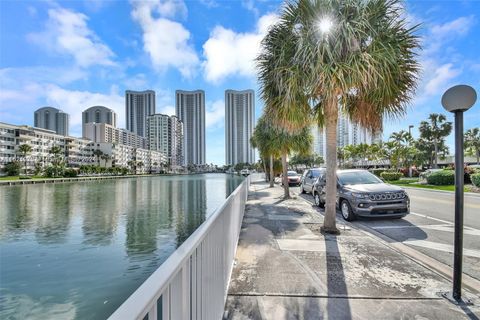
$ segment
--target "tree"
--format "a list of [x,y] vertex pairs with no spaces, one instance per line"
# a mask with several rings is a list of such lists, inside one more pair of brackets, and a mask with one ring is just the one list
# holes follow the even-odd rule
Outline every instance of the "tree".
[[99,149],[95,149],[93,152],[93,154],[96,158],[97,162],[97,165],[100,166],[100,159],[104,153],[100,150]]
[[467,130],[464,136],[465,142],[465,146],[468,153],[476,155],[476,160],[477,164],[480,164],[480,128],[476,127],[478,128],[474,128]]
[[258,120],[251,139],[252,147],[259,149],[260,157],[263,159],[269,159],[269,173],[270,187],[274,187],[274,158],[279,156],[278,150],[274,144],[273,141],[275,134],[273,127],[268,119],[263,114]]
[[20,154],[21,153],[24,160],[24,165],[25,175],[27,175],[27,155],[32,151],[32,147],[30,145],[26,144],[21,144],[23,145],[20,145],[18,150],[19,150]]
[[336,150],[337,122],[339,111],[345,113],[355,123],[372,131],[381,129],[383,118],[403,115],[415,89],[419,68],[415,51],[419,46],[418,37],[414,35],[416,28],[408,27],[403,15],[402,2],[395,0],[374,0],[370,1],[354,0],[300,0],[287,3],[282,9],[279,22],[270,28],[262,43],[262,51],[257,59],[262,98],[265,102],[265,114],[272,114],[277,124],[290,132],[301,129],[308,120],[312,112],[319,126],[325,126],[327,151],[326,164],[326,210],[323,231],[337,233],[335,221],[336,213],[336,182],[337,154]]
[[136,161],[132,160],[131,160],[127,162],[128,167],[129,166],[132,173],[136,174]]
[[105,161],[105,168],[107,165],[108,160],[112,159],[111,158],[111,156],[107,154],[103,153],[102,153],[100,157],[101,159]]
[[9,176],[18,176],[21,168],[21,166],[20,162],[15,160],[15,161],[10,162],[6,163],[4,169],[8,177]]
[[429,121],[431,122],[423,121],[419,124],[420,137],[423,138],[427,142],[433,144],[434,150],[434,160],[433,167],[438,169],[438,164],[439,144],[445,141],[445,137],[446,137],[451,133],[452,129],[452,123],[446,121],[446,115],[434,113],[429,115]]
[[144,163],[142,161],[138,161],[136,164],[136,168],[137,167],[141,168],[144,167]]
[[288,155],[292,152],[299,152],[300,154],[304,154],[308,153],[311,149],[313,138],[311,134],[309,125],[305,127],[298,131],[294,133],[290,133],[286,130],[276,127],[272,127],[275,133],[271,140],[273,144],[281,155],[282,167],[282,182],[284,190],[284,198],[286,199],[290,198],[288,178],[287,172],[288,170],[288,164],[287,159]]
[[62,174],[63,165],[62,148],[58,146],[52,146],[49,150],[49,154],[51,155],[51,159],[50,160],[52,167],[50,170],[47,170],[48,174],[47,175],[52,177],[61,176]]

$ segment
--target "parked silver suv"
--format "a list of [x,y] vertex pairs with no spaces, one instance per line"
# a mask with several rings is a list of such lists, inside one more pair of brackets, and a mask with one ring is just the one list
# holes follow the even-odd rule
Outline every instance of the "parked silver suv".
[[[400,218],[406,216],[410,211],[410,202],[407,193],[401,188],[397,186],[385,183],[380,179],[371,173],[365,170],[337,170],[337,203],[345,220],[350,221],[354,220],[357,216],[366,217],[385,217]],[[313,192],[316,205],[323,206],[325,202],[325,176],[315,184]]]
[[313,168],[306,170],[303,175],[301,180],[300,191],[302,193],[312,193],[313,195],[313,188],[314,184],[326,169],[324,168]]

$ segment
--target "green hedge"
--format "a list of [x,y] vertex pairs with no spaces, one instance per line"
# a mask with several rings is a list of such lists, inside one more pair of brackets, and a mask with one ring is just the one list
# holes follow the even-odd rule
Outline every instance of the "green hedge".
[[385,169],[373,169],[369,171],[372,171],[370,172],[379,177],[380,177],[382,173],[386,171]]
[[453,170],[441,170],[443,171],[434,172],[426,177],[427,181],[428,184],[435,185],[453,185],[455,182],[455,175]]
[[382,178],[388,181],[395,181],[400,179],[403,175],[401,172],[385,171],[380,174],[380,175]]
[[480,188],[480,173],[477,173],[470,175],[471,180],[473,185]]

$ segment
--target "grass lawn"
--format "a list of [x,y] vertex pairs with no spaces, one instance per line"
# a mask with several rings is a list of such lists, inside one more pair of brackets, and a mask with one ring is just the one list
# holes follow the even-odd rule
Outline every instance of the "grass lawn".
[[[0,176],[0,181],[5,181],[20,180],[20,176],[2,176],[1,178]],[[24,179],[26,180],[37,179],[35,180],[42,179],[47,179],[47,178],[40,176],[29,176],[30,179]]]
[[[427,189],[439,190],[448,191],[455,191],[455,186],[453,185],[443,185],[439,186],[435,185],[421,184],[418,183],[418,178],[402,178],[402,179],[395,181],[387,181],[387,183],[400,186],[411,187]],[[470,185],[465,185],[464,188],[464,192],[471,192],[472,190]]]

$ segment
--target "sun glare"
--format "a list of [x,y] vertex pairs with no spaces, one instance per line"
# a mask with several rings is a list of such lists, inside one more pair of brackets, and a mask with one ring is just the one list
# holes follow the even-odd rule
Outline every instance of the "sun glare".
[[319,20],[317,25],[319,30],[323,33],[328,33],[331,29],[333,25],[333,21],[329,18],[327,17],[325,17]]

